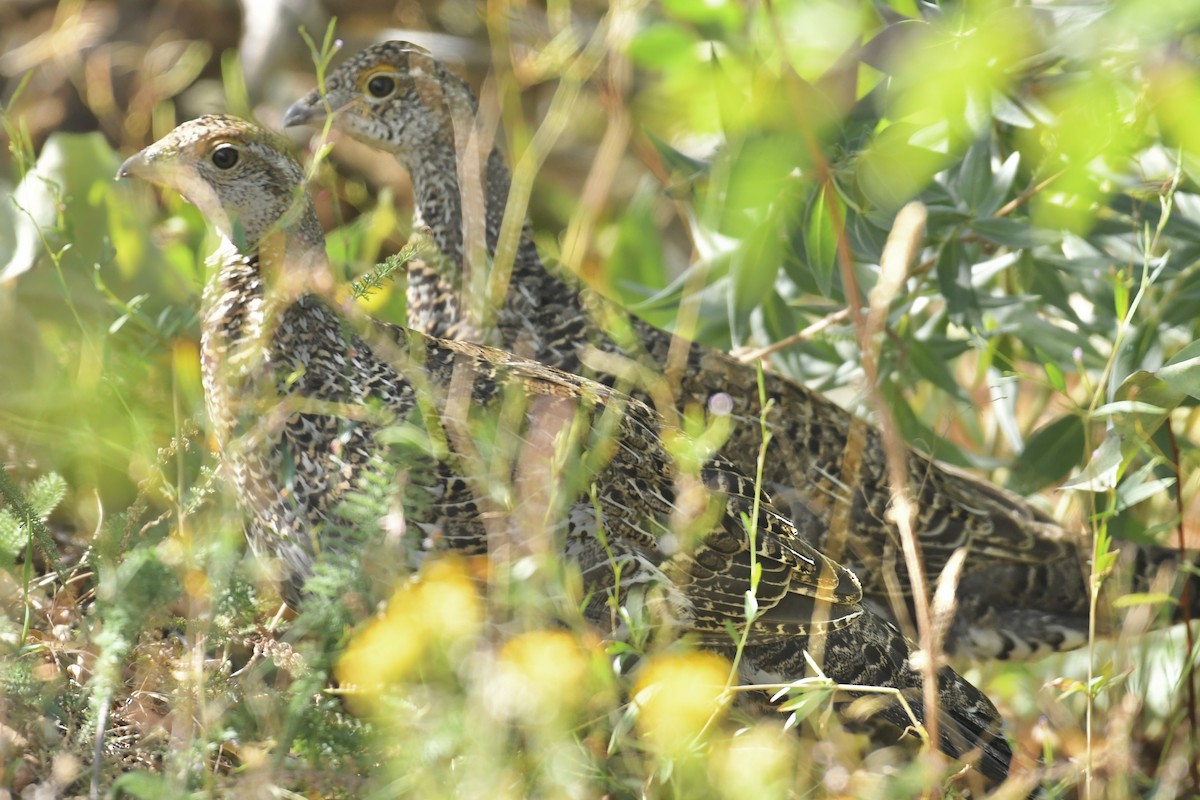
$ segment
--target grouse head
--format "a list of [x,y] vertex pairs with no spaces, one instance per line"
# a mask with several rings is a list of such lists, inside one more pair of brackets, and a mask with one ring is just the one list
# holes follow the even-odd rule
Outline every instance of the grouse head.
[[390,41],[366,48],[348,60],[326,78],[325,84],[294,103],[284,115],[283,125],[287,127],[317,122],[332,114],[334,127],[371,146],[392,152],[404,160],[419,158],[435,143],[454,143],[454,120],[473,121],[478,105],[470,87],[423,48],[404,41]]
[[207,115],[182,124],[155,143],[126,160],[117,172],[117,179],[134,177],[171,189],[196,206],[224,237],[235,244],[244,253],[255,252],[272,231],[298,236],[308,244],[320,243],[322,235],[310,200],[303,190],[305,172],[287,152],[287,144],[279,137],[239,118],[223,115]]

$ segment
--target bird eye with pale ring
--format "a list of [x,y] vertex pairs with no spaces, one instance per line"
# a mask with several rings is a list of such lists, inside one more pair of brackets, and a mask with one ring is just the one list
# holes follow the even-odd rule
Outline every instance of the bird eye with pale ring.
[[366,87],[369,94],[376,99],[383,99],[389,96],[395,91],[396,85],[396,81],[393,76],[384,74],[372,76],[367,83]]
[[213,152],[211,156],[212,163],[218,168],[222,170],[228,170],[235,166],[239,161],[240,155],[237,149],[230,145],[223,145],[216,148]]

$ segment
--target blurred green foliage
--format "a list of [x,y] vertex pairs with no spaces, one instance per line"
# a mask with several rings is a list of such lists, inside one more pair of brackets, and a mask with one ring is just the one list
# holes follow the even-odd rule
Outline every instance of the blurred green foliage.
[[[1145,3],[1012,5],[1007,3],[921,5],[919,18],[901,18],[904,8],[815,2],[774,4],[728,13],[671,3],[633,37],[628,52],[647,77],[634,100],[666,166],[688,162],[664,142],[710,138],[718,147],[687,179],[694,238],[717,244],[688,267],[705,273],[707,303],[700,335],[720,345],[782,341],[830,310],[861,302],[875,279],[892,218],[902,204],[918,198],[930,211],[926,238],[904,292],[892,302],[885,379],[906,437],[950,462],[989,468],[1018,455],[1008,484],[1025,494],[1051,486],[1085,464],[1117,414],[1093,416],[1095,408],[1144,388],[1126,382],[1139,371],[1153,375],[1197,334],[1173,299],[1193,281],[1196,200],[1192,136],[1179,137],[1177,94],[1162,102],[1163,84],[1186,94],[1197,80],[1185,57],[1195,45],[1192,16],[1142,15]],[[859,376],[848,324],[772,356],[776,367],[824,388],[852,384]],[[1147,437],[1127,437],[1122,452],[1131,463],[1169,460]],[[639,299],[621,278],[626,253],[642,248],[625,242],[607,266],[611,284],[631,304]],[[1158,405],[1163,412],[1191,403],[1200,385],[1190,380]],[[1130,536],[1145,528],[1135,516],[1121,520]],[[993,403],[987,386],[1003,383],[1005,398]],[[861,295],[846,295],[851,278]]]

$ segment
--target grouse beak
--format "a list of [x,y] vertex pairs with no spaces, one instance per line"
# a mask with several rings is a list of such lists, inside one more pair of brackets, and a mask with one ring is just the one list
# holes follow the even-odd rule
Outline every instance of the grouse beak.
[[152,184],[166,186],[182,193],[182,180],[186,173],[176,162],[169,152],[165,154],[155,143],[132,156],[123,163],[118,170],[115,179],[119,180],[130,178],[142,180]]
[[318,101],[314,102],[306,97],[295,102],[288,108],[283,117],[282,122],[283,127],[292,127],[309,123],[316,119],[324,118],[325,114],[324,104]]
[[145,151],[140,151],[123,162],[116,174],[115,180],[119,180],[132,177],[134,178],[149,179],[152,174],[152,167],[146,157]]

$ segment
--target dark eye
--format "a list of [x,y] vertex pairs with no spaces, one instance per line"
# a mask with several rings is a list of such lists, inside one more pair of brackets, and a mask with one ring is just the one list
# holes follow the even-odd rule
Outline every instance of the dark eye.
[[235,147],[228,145],[224,145],[217,148],[212,154],[211,159],[214,165],[218,168],[224,170],[230,169],[238,163],[239,157],[239,152]]
[[387,97],[395,90],[396,85],[394,77],[386,75],[378,75],[371,78],[367,84],[367,90],[373,97],[381,99]]

